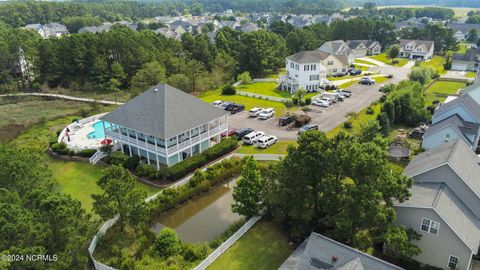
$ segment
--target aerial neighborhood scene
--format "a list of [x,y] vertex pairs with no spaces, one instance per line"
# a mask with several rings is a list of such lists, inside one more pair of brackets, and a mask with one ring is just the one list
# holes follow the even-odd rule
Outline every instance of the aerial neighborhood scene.
[[0,269],[177,270],[480,270],[480,2],[476,0],[121,0],[0,1]]

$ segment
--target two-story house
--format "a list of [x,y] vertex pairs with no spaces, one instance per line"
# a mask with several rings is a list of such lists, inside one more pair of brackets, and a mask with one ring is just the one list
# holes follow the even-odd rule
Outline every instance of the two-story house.
[[280,78],[280,87],[281,89],[292,93],[299,88],[303,88],[308,91],[318,91],[321,82],[325,79],[327,75],[339,71],[345,71],[348,66],[345,58],[338,57],[334,55],[319,51],[302,51],[286,57],[286,74]]
[[427,60],[432,58],[434,53],[434,41],[418,40],[414,40],[400,39],[400,48],[399,57],[404,58],[419,60]]
[[106,137],[112,139],[121,150],[131,156],[136,154],[158,168],[163,164],[170,166],[181,161],[190,156],[202,152],[211,146],[213,141],[220,142],[220,134],[228,130],[227,112],[202,101],[180,90],[165,84],[159,84],[151,88],[109,113],[101,117],[104,127]]
[[347,40],[346,43],[352,51],[353,55],[356,57],[364,57],[368,55],[377,55],[381,53],[382,48],[381,44],[377,41],[369,40]]
[[466,53],[462,54],[458,53],[454,53],[452,57],[452,70],[463,71],[473,71],[478,72],[480,69],[480,48],[469,48]]
[[342,40],[336,40],[334,41],[330,41],[326,42],[320,46],[317,50],[320,51],[337,56],[341,57],[346,58],[347,62],[347,66],[353,63],[355,59],[355,56],[350,48],[346,42]]
[[467,270],[471,269],[473,255],[477,254],[480,242],[480,182],[478,177],[480,173],[480,159],[463,140],[459,139],[453,141],[449,141],[416,156],[404,170],[404,174],[414,180],[414,184],[411,189],[412,196],[404,202],[394,204],[397,216],[396,223],[412,229],[422,236],[420,240],[413,240],[414,244],[421,248],[422,252],[413,258],[420,262],[444,269],[450,269]]
[[454,35],[457,41],[462,41],[467,39],[469,34],[472,29],[475,29],[478,33],[480,30],[480,24],[476,24],[458,23],[450,23],[446,26],[454,31]]

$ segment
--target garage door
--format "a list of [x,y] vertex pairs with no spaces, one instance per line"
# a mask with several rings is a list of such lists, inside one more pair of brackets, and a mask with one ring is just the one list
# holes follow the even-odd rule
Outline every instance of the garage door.
[[452,64],[452,70],[463,71],[467,70],[467,64],[462,63],[458,63],[454,62]]

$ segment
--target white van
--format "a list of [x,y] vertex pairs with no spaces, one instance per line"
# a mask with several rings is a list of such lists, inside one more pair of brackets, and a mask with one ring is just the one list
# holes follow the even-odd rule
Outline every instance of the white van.
[[265,134],[264,132],[260,131],[254,131],[244,136],[243,139],[244,144],[252,145],[253,144],[257,141],[256,140],[264,136]]

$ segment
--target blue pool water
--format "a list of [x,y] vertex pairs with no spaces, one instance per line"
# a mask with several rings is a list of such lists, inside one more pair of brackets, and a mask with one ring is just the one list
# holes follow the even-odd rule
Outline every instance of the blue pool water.
[[110,123],[102,121],[97,121],[97,122],[92,125],[92,126],[94,129],[94,131],[90,132],[87,136],[87,138],[92,139],[101,139],[105,138],[105,134],[103,126],[103,122],[104,123],[106,128],[110,127]]

